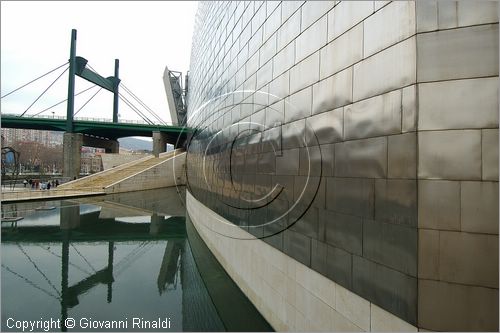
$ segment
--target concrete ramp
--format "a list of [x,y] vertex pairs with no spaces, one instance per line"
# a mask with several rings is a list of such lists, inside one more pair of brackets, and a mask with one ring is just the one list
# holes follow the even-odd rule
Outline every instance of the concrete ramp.
[[185,184],[185,159],[186,153],[179,149],[174,151],[161,154],[158,158],[151,156],[135,161],[130,162],[105,171],[70,182],[59,186],[59,189],[70,190],[68,189],[94,191],[112,193],[146,190]]

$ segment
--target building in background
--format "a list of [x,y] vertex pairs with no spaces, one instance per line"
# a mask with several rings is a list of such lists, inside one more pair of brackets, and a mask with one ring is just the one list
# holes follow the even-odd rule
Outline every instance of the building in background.
[[187,209],[196,228],[228,273],[276,330],[365,330],[498,331],[498,2],[457,1],[341,1],[309,2],[250,1],[246,2],[200,2],[193,39],[188,96],[188,126],[197,129],[188,149],[187,162],[188,184]]
[[81,168],[80,172],[83,174],[91,174],[103,171],[102,154],[105,154],[105,148],[98,148],[83,146],[81,152]]
[[16,142],[25,141],[30,141],[37,142],[45,146],[50,147],[54,147],[62,144],[63,140],[63,132],[26,129],[2,128],[2,134],[5,138],[6,144],[12,144]]

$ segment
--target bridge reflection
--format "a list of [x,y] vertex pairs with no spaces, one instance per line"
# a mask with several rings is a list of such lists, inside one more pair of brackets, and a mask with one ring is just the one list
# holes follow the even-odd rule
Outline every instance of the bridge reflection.
[[[144,245],[151,241],[166,240],[166,245],[156,281],[159,295],[177,288],[181,284],[182,258],[187,244],[183,204],[179,199],[173,200],[177,190],[172,189],[168,191],[162,190],[148,191],[146,197],[144,192],[107,196],[99,202],[93,201],[94,209],[89,209],[90,199],[79,199],[45,203],[46,206],[57,205],[57,209],[44,211],[37,210],[35,214],[53,217],[51,222],[42,225],[35,223],[2,224],[2,243],[15,243],[27,258],[36,266],[35,262],[23,248],[23,245],[45,244],[44,249],[60,258],[61,276],[61,291],[56,290],[60,302],[61,330],[68,331],[64,323],[70,309],[80,304],[80,297],[100,285],[107,286],[106,301],[111,304],[113,298],[113,284],[116,278],[140,256],[134,250],[117,263],[115,261],[115,244],[119,242],[139,243],[138,251],[144,251]],[[75,245],[83,242],[95,245],[107,243],[107,266],[96,270],[78,250]],[[71,267],[82,269],[70,262],[71,247],[94,271],[72,285],[69,278]],[[25,215],[27,220],[32,216],[26,212],[35,212],[36,208],[40,208],[40,203],[23,203],[5,205],[1,215]],[[61,254],[53,253],[47,244],[61,244]],[[49,281],[39,268],[36,269]],[[126,222],[132,218],[133,222]],[[189,281],[194,277],[187,277]],[[7,267],[12,273],[17,274]]]

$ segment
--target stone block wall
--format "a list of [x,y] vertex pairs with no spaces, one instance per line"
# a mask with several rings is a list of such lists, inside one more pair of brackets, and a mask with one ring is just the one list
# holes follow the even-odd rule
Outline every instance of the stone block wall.
[[[198,200],[218,214],[304,265],[412,325],[431,330],[498,330],[498,283],[498,5],[494,2],[411,2],[365,1],[269,2],[202,2],[199,6],[193,43],[188,102],[188,126],[197,128],[187,153],[187,183],[189,192]],[[300,304],[288,304],[300,312]]]

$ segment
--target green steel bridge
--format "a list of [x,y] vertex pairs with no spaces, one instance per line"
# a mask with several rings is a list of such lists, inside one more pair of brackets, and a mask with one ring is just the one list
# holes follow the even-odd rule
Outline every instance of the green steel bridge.
[[[165,151],[167,143],[173,144],[177,147],[183,147],[191,131],[186,126],[186,107],[185,100],[186,90],[181,87],[182,74],[166,70],[168,75],[164,81],[170,111],[174,124],[168,124],[124,85],[119,78],[119,60],[115,58],[114,76],[106,77],[100,75],[88,64],[88,60],[76,54],[76,39],[77,31],[73,29],[71,35],[70,57],[68,62],[29,82],[1,96],[2,99],[33,83],[39,79],[63,67],[67,67],[35,100],[24,112],[17,114],[7,114],[3,112],[1,116],[1,128],[9,128],[60,131],[65,132],[63,140],[64,161],[63,176],[73,178],[78,177],[80,169],[80,153],[82,145],[105,148],[107,153],[119,153],[118,138],[137,136],[153,137],[153,152],[155,156]],[[112,120],[84,118],[75,118],[76,114],[102,89],[113,93],[113,101]],[[67,70],[69,72],[67,99],[62,101],[34,114],[27,113],[30,109],[52,86]],[[120,99],[141,117],[146,123],[118,121],[118,112]],[[79,110],[75,112],[75,97],[96,86],[100,88]],[[41,114],[62,103],[66,103],[66,117],[56,116],[45,116]],[[75,94],[75,80],[77,76],[95,84],[91,87]],[[118,91],[121,86],[131,97],[127,98]],[[146,110],[142,111],[133,104],[132,99]],[[148,113],[153,116],[153,120],[149,119]]]
[[[101,119],[93,119],[89,118],[81,119],[77,118],[73,120],[73,133],[80,133],[91,136],[113,140],[124,137],[135,136],[139,136],[152,137],[153,132],[159,132],[165,134],[167,138],[167,142],[174,144],[178,143],[182,144],[185,140],[190,131],[188,128],[182,126],[149,124],[134,122],[126,122],[114,123],[109,120]],[[2,114],[1,119],[2,128],[32,129],[39,130],[61,131],[65,132],[67,128],[66,118],[62,117],[30,117],[14,115]]]

